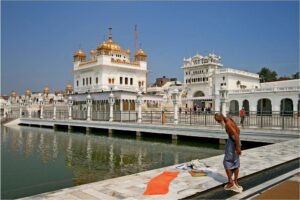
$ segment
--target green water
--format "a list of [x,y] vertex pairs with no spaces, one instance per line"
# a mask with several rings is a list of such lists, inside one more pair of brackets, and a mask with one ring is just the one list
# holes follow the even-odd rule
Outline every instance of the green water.
[[[62,131],[55,131],[51,129],[28,127],[17,127],[13,128],[1,127],[1,199],[7,199],[18,198],[74,186],[78,185],[126,175],[180,163],[198,158],[204,158],[222,154],[223,150],[216,144],[193,141],[179,142],[176,144],[172,144],[171,139],[161,138],[157,135],[153,135],[153,138],[137,139],[133,136],[128,136],[129,133],[123,132],[116,134],[112,137],[108,137],[107,131],[96,131],[91,134],[87,134],[76,132],[69,133]],[[119,137],[121,135],[127,137]]]

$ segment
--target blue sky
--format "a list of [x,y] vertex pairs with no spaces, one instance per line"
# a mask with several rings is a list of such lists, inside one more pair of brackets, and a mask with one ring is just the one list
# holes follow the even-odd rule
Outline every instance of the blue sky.
[[73,1],[59,2],[55,1],[39,2],[5,2],[1,1],[1,84],[2,94],[9,94],[13,89],[22,94],[27,87],[35,91],[41,91],[46,84],[51,91],[64,89],[67,83],[72,83],[72,53],[80,47],[87,53],[101,43],[107,34],[107,29],[111,25],[113,29],[113,40],[117,42],[125,49],[129,48],[134,51],[134,25],[138,24],[139,40],[142,47],[149,55],[148,69],[150,70],[149,83],[154,82],[155,78],[165,75],[169,77],[176,77],[180,80],[184,79],[181,67],[183,58],[191,56],[197,53],[206,54],[213,52],[221,56],[224,67],[231,67],[257,73],[263,67],[268,67],[277,71],[280,76],[286,75],[290,76],[299,70],[299,1],[285,2],[215,2],[134,2],[81,2]]

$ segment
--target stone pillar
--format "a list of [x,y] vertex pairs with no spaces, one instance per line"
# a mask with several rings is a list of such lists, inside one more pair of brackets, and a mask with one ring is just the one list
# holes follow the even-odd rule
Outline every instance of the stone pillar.
[[219,90],[220,95],[221,109],[221,114],[223,114],[223,116],[226,116],[227,105],[228,97],[228,91],[226,86],[225,83],[221,83],[220,92]]
[[137,122],[140,123],[142,122],[142,107],[141,109],[142,101],[142,95],[141,91],[138,91],[137,96],[137,100],[136,101],[138,108],[138,118]]
[[91,114],[92,100],[90,93],[87,97],[86,104],[87,102],[87,121],[90,121],[91,119]]
[[113,129],[108,129],[108,136],[111,137],[113,136]]
[[86,134],[89,134],[91,132],[91,128],[90,127],[86,127]]
[[109,100],[108,98],[109,102],[110,108],[109,118],[109,121],[112,122],[113,120],[113,110],[114,112],[113,108],[115,101],[115,99],[113,93],[111,92],[109,96]]
[[141,139],[142,137],[142,133],[140,131],[136,131],[136,137],[137,139]]
[[71,120],[72,120],[72,109],[73,101],[71,96],[69,96],[68,101],[68,119]]
[[174,109],[174,124],[178,124],[178,97],[179,93],[178,89],[175,89],[172,94],[172,97]]
[[172,134],[172,144],[177,144],[178,140],[178,136],[174,134]]

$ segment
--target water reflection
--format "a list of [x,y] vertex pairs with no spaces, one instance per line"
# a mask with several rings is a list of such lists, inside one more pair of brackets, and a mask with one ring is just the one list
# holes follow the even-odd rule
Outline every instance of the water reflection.
[[[198,158],[203,158],[221,154],[223,151],[219,149],[217,145],[193,146],[176,145],[160,141],[157,142],[131,139],[123,139],[111,137],[54,131],[51,129],[46,129],[29,127],[3,128],[1,135],[2,141],[2,153],[10,157],[14,156],[14,164],[22,165],[24,160],[36,159],[28,169],[40,171],[44,173],[45,167],[48,167],[46,171],[48,177],[39,177],[40,181],[39,185],[43,185],[43,192],[49,191],[46,181],[50,177],[52,182],[61,181],[61,177],[67,174],[72,174],[70,179],[73,185],[77,185],[130,174],[183,162]],[[2,174],[9,173],[15,166],[6,167],[2,167]],[[17,177],[11,176],[6,176],[5,179],[9,179],[9,182],[13,183],[17,181]],[[24,180],[24,185],[31,185],[29,176],[25,182]],[[62,184],[58,187],[62,188],[70,185]],[[8,187],[17,188],[16,184]],[[43,165],[38,164],[39,162]]]

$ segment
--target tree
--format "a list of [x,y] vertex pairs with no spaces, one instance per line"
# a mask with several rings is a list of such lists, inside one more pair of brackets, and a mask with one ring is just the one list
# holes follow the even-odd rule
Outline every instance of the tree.
[[261,82],[267,82],[276,81],[277,79],[277,72],[268,68],[264,67],[258,72],[258,73],[261,79]]

